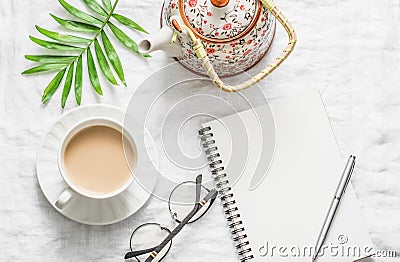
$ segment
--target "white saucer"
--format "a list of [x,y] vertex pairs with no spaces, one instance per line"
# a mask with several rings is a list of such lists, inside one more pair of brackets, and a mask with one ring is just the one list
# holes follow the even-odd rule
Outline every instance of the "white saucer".
[[[149,199],[157,181],[157,177],[152,178],[147,184],[145,189],[134,179],[133,183],[122,193],[110,199],[100,200],[89,199],[83,196],[74,197],[68,205],[62,211],[54,205],[59,196],[67,187],[59,171],[57,159],[57,152],[63,138],[68,130],[74,125],[88,118],[95,117],[107,117],[123,123],[124,113],[121,109],[115,107],[102,105],[90,105],[77,108],[63,115],[52,127],[45,137],[43,142],[38,151],[36,164],[38,181],[45,196],[52,206],[63,215],[70,219],[83,224],[92,225],[105,225],[115,223],[125,219],[137,212],[145,203]],[[155,150],[154,144],[145,147],[147,151]]]

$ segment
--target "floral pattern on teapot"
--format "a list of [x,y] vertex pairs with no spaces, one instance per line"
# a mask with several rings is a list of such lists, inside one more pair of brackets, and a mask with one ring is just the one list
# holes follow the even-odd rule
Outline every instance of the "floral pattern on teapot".
[[216,8],[213,6],[208,4],[210,0],[190,0],[188,1],[184,1],[183,6],[186,20],[190,24],[192,28],[196,28],[198,33],[208,38],[217,39],[228,39],[236,36],[242,33],[250,26],[258,7],[259,1],[248,1],[244,2],[239,0],[231,1],[229,3],[225,8]]
[[[213,38],[210,40],[206,39],[203,43],[216,72],[221,76],[228,76],[240,73],[254,65],[263,58],[272,43],[276,28],[275,17],[264,8],[263,9],[254,26],[248,33],[235,40],[229,41],[230,36],[233,35],[232,30],[237,36],[244,31],[247,27],[243,29],[240,27],[235,29],[235,25],[229,22],[225,23],[220,19],[223,25],[219,26],[217,30],[209,30],[205,28],[211,28],[204,25],[204,19],[202,24],[194,26],[190,23],[193,28],[196,28],[197,32],[206,37]],[[196,56],[193,49],[193,43],[184,35],[179,34],[178,39],[182,47],[182,56],[177,58],[184,66],[193,71],[205,74],[201,62]],[[179,0],[166,0],[163,9],[163,15],[161,19],[162,26],[170,26],[170,18],[180,14],[179,9]],[[204,13],[201,9],[201,5],[199,5],[199,1],[210,1],[208,0],[190,0],[191,6],[185,11],[192,10],[198,10],[199,7],[201,12],[207,15],[208,9],[204,7]],[[217,37],[222,35],[225,39],[222,41]],[[230,0],[239,3],[244,1],[238,0]],[[241,4],[237,5],[240,9]],[[220,33],[225,31],[227,33]]]

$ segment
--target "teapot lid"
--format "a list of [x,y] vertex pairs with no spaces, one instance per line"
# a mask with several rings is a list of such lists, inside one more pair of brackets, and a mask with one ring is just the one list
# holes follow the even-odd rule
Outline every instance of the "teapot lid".
[[208,42],[223,43],[235,40],[247,34],[256,24],[260,15],[262,8],[259,0],[179,0],[179,5],[180,13],[185,24],[192,29],[196,36],[204,41]]

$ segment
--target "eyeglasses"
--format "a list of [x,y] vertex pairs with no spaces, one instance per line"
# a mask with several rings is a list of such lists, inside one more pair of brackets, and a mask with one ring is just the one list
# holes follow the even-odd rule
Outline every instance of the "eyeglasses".
[[171,216],[178,224],[172,231],[166,227],[162,226],[157,223],[146,223],[141,225],[134,230],[130,239],[130,247],[131,251],[125,254],[125,259],[135,259],[134,262],[157,262],[162,260],[167,254],[171,248],[172,244],[172,240],[183,228],[186,225],[197,221],[206,214],[214,202],[218,194],[216,189],[208,190],[202,183],[202,175],[198,175],[195,181],[190,181],[184,182],[176,186],[172,191],[169,197],[168,205]]

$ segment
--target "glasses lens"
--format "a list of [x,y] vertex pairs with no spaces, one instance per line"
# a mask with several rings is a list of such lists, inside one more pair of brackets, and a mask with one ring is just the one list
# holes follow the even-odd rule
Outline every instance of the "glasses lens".
[[[191,181],[182,183],[175,187],[170,196],[169,203],[169,208],[172,216],[176,221],[181,222],[193,209],[196,203],[196,183]],[[203,216],[208,210],[210,206],[210,201],[208,201],[205,206],[200,209],[193,218],[189,220],[189,224],[190,223],[194,222]],[[208,194],[209,190],[203,186],[201,186],[200,200]]]
[[[136,229],[132,234],[130,243],[131,251],[138,251],[156,247],[170,234],[170,230],[166,228],[162,227],[158,224],[154,223],[149,223],[141,226]],[[153,262],[161,261],[165,256],[168,252],[172,244],[172,240],[154,257]],[[139,261],[145,261],[151,254],[151,252],[138,256],[135,258]]]

